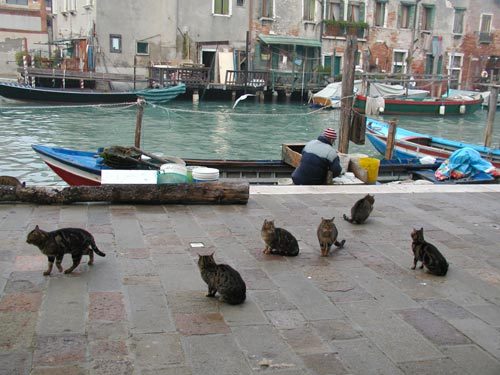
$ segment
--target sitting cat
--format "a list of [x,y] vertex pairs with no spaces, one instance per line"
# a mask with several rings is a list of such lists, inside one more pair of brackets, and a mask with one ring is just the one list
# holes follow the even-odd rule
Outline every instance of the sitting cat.
[[103,257],[106,255],[98,249],[92,234],[83,229],[77,228],[64,228],[52,231],[45,231],[40,229],[38,225],[27,236],[27,243],[32,244],[38,247],[44,255],[48,256],[48,268],[43,274],[46,276],[50,275],[53,267],[54,259],[56,262],[56,266],[60,272],[64,271],[61,265],[65,253],[72,254],[73,265],[63,272],[67,274],[72,272],[79,264],[83,255],[89,255],[89,260],[88,264],[92,266],[94,258],[93,252]]
[[345,245],[345,239],[340,242],[337,241],[338,231],[334,223],[335,216],[331,219],[327,219],[321,218],[321,222],[318,227],[317,232],[317,236],[320,244],[321,252],[321,256],[327,257],[333,243],[336,247],[341,248]]
[[344,213],[343,217],[347,222],[361,224],[365,222],[365,221],[369,216],[373,209],[374,201],[374,196],[369,194],[368,193],[365,197],[357,201],[351,209],[351,218],[348,218]]
[[240,304],[244,302],[246,298],[246,285],[238,272],[230,266],[225,264],[216,264],[213,254],[207,255],[199,255],[198,265],[202,279],[208,284],[208,292],[207,297],[215,297],[216,292],[219,292],[222,301],[232,305]]
[[412,249],[414,256],[414,263],[412,269],[415,269],[418,261],[422,261],[421,269],[425,266],[431,274],[438,276],[445,276],[448,269],[448,264],[445,258],[434,245],[429,243],[424,240],[423,227],[420,230],[414,229],[411,234],[412,240]]
[[266,245],[266,246],[263,252],[266,254],[271,254],[289,256],[296,256],[299,252],[299,246],[297,240],[290,232],[282,228],[276,228],[274,224],[274,220],[269,220],[265,219],[261,231],[261,235]]
[[16,177],[8,176],[0,176],[0,185],[8,186],[25,187],[27,183],[23,182],[21,183]]

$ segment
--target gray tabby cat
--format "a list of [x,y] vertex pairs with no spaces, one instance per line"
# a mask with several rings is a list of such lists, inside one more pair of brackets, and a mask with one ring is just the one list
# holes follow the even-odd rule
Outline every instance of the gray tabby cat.
[[343,217],[347,222],[361,224],[365,222],[365,221],[369,216],[373,209],[374,201],[374,196],[369,194],[368,193],[365,197],[357,201],[351,209],[351,218],[348,218],[344,213]]
[[214,297],[218,291],[221,296],[221,300],[229,304],[234,305],[243,303],[246,298],[246,285],[238,272],[230,266],[225,264],[216,264],[213,254],[207,255],[199,255],[198,266],[200,270],[201,276],[208,286],[208,292],[207,297]]
[[412,249],[414,256],[414,263],[412,269],[415,269],[418,261],[422,262],[420,269],[423,269],[424,265],[429,271],[429,273],[439,276],[445,276],[448,269],[448,264],[445,258],[434,245],[429,243],[424,240],[423,227],[420,230],[414,229],[411,234],[412,240]]
[[337,248],[342,248],[346,242],[345,239],[341,241],[337,241],[338,231],[334,223],[335,216],[331,219],[324,219],[322,216],[321,221],[318,227],[317,231],[317,235],[319,242],[321,250],[321,256],[325,257],[329,255],[329,251],[334,243]]
[[295,237],[288,231],[282,228],[276,228],[274,224],[274,220],[269,220],[265,219],[261,231],[261,236],[264,241],[266,246],[263,252],[266,254],[271,254],[289,256],[297,256],[299,252],[299,246]]
[[65,274],[71,273],[79,264],[83,255],[89,255],[89,260],[88,264],[92,266],[94,258],[93,252],[103,257],[106,255],[98,249],[92,234],[83,229],[77,228],[64,228],[52,231],[45,231],[40,229],[38,225],[28,234],[26,242],[34,245],[38,247],[44,255],[48,256],[48,268],[42,275],[49,276],[52,270],[54,261],[56,261],[56,266],[61,273],[63,269],[61,265],[65,253],[72,254],[73,265],[69,268],[65,270]]

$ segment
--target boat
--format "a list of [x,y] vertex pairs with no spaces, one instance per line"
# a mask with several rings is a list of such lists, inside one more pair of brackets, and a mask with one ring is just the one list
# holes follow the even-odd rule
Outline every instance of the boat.
[[[455,151],[460,148],[469,147],[479,152],[482,158],[491,162],[496,168],[500,168],[500,149],[464,143],[424,134],[411,131],[398,127],[396,130],[393,153],[395,158],[402,159],[408,159],[421,158],[426,156],[430,156],[434,158],[445,160]],[[371,118],[367,118],[366,125],[366,136],[377,151],[385,155],[389,125],[385,122],[377,120]]]
[[[342,82],[335,82],[329,84],[324,88],[318,92],[312,95],[312,107],[338,108],[340,108],[342,93]],[[361,88],[362,80],[354,80],[354,93],[357,93]]]
[[[456,100],[452,99],[434,98],[386,98],[384,101],[383,114],[411,115],[457,115],[470,114],[481,108],[483,101],[482,96],[466,99],[462,98]],[[368,99],[366,95],[356,94],[353,107],[360,112],[365,113],[366,104]]]
[[[481,104],[485,107],[489,107],[489,101],[491,92],[489,91],[471,91],[467,90],[449,89],[447,93],[446,93],[441,97],[450,99],[451,98],[460,98],[467,97],[471,98],[480,95],[483,99],[483,103]],[[500,106],[500,95],[497,99],[497,107]]]
[[10,82],[0,82],[0,96],[10,99],[25,101],[50,102],[57,103],[76,103],[99,104],[135,102],[138,98],[142,98],[150,102],[156,103],[165,102],[173,99],[179,95],[185,93],[186,89],[185,83],[174,86],[131,91],[110,91],[108,92],[82,89],[67,89],[40,87],[35,87],[25,84]]

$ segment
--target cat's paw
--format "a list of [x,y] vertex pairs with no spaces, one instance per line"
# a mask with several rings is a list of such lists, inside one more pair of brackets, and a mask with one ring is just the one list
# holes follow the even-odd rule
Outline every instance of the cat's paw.
[[90,266],[94,264],[93,261],[89,261],[87,264]]
[[416,265],[415,264],[414,266],[410,268],[413,270],[415,270],[416,269]]
[[70,269],[68,269],[64,271],[64,274],[68,274],[72,272],[74,270]]
[[63,272],[63,267],[59,265],[57,265],[57,268],[59,272]]
[[49,276],[51,272],[52,271],[44,271],[43,274],[45,276]]

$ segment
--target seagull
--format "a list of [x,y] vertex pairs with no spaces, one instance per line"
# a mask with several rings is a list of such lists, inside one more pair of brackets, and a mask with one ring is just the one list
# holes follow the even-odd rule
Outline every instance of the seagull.
[[235,102],[232,108],[233,110],[241,100],[245,100],[246,99],[250,96],[257,96],[253,94],[245,94],[241,96],[235,101]]

